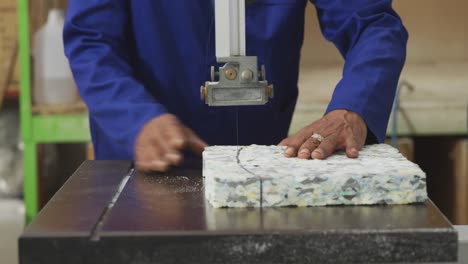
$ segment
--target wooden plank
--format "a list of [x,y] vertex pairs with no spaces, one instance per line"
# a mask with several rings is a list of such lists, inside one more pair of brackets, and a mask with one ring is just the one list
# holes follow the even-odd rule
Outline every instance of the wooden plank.
[[454,145],[453,150],[450,156],[453,161],[454,174],[455,188],[455,208],[454,212],[455,216],[455,220],[457,224],[461,224],[468,225],[468,139],[459,139]]
[[32,108],[33,114],[47,115],[62,114],[67,114],[86,113],[87,109],[86,104],[82,101],[78,101],[78,102],[70,104],[47,105],[33,105]]
[[86,160],[94,160],[95,158],[94,151],[94,147],[92,143],[87,143],[86,150]]

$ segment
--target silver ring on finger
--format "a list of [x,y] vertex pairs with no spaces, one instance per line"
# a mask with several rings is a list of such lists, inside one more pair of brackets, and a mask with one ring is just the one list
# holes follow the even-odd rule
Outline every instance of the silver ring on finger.
[[324,139],[323,136],[319,135],[321,134],[315,133],[311,136],[311,138],[316,140],[321,143]]

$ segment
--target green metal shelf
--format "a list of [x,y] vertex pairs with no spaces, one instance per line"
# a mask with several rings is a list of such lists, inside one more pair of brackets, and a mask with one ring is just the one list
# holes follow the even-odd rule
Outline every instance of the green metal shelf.
[[59,142],[63,143],[70,142],[85,142],[90,141],[88,115],[38,115],[32,117],[32,122],[33,140],[37,143],[54,143]]
[[37,144],[46,143],[90,142],[88,118],[87,114],[53,115],[33,115],[32,111],[31,86],[30,36],[29,21],[29,7],[28,0],[18,0],[18,32],[20,71],[20,114],[21,134],[24,147],[23,161],[24,173],[24,199],[26,210],[26,219],[28,223],[35,217],[38,212],[38,196],[39,194],[38,187],[37,148]]

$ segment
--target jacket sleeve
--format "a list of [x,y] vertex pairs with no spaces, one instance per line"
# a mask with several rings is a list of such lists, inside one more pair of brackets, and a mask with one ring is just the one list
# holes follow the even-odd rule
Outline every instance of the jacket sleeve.
[[[131,62],[131,50],[132,40],[129,17],[129,0],[70,0],[64,28],[64,46],[79,92],[89,109],[93,140],[97,148],[96,153],[97,158],[115,158],[128,159],[133,157],[134,142],[140,130],[146,122],[166,112],[165,107],[157,101],[141,82],[136,77]],[[113,145],[113,152],[122,152],[115,154],[99,154],[107,151],[99,151],[99,138],[104,138]]]
[[390,113],[399,77],[405,61],[408,34],[399,17],[393,9],[391,0],[310,0],[316,6],[322,33],[326,39],[334,43],[344,58],[345,62],[342,78],[336,87],[326,113],[338,109],[345,109],[358,113],[364,120],[370,130],[380,143],[384,141]]

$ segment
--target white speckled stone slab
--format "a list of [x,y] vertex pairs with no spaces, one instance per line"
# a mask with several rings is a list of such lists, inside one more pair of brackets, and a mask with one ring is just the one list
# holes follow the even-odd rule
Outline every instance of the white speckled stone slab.
[[394,148],[385,144],[377,144],[364,147],[360,152],[359,159],[348,159],[343,152],[339,152],[325,160],[306,160],[295,158],[287,158],[283,156],[284,147],[274,146],[214,146],[206,148],[203,154],[203,172],[206,198],[215,207],[261,207],[292,206],[357,205],[382,204],[402,204],[422,202],[427,201],[426,180],[426,175],[417,165],[407,160]]

